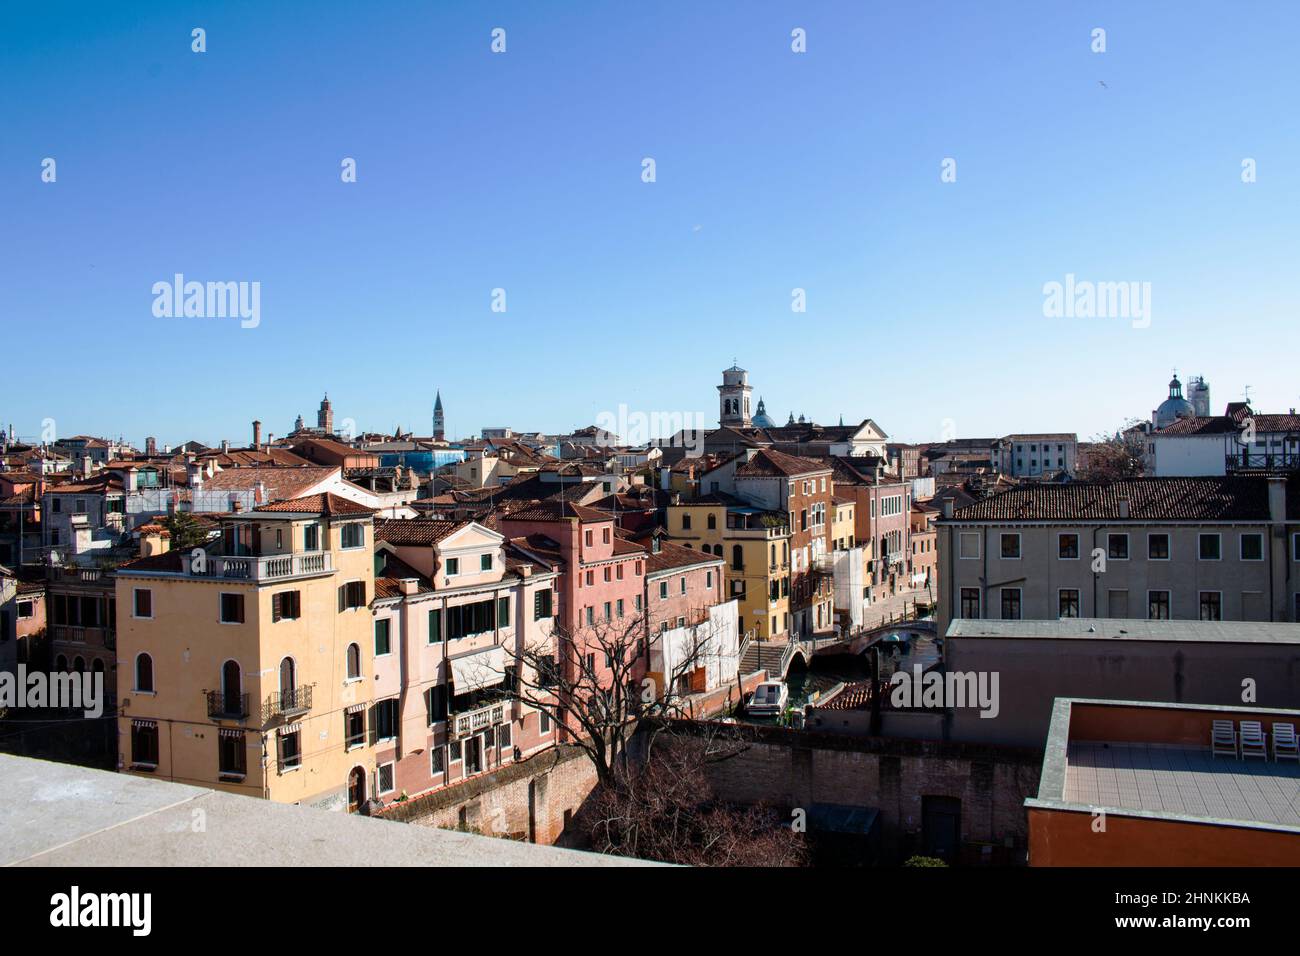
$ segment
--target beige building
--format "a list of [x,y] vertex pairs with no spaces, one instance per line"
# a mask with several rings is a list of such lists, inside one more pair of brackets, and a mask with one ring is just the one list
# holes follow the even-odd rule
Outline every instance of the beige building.
[[188,553],[165,551],[121,567],[117,573],[117,608],[120,768],[125,771],[291,803],[300,802],[330,808],[357,807],[368,797],[376,760],[367,715],[372,700],[374,563],[372,510],[329,493],[280,502],[223,518],[220,541]]
[[1143,478],[1102,484],[1081,482],[1017,487],[955,511],[949,500],[938,523],[939,591],[938,624],[942,634],[953,619],[1047,620],[1078,617],[1232,621],[1295,621],[1300,602],[1300,527],[1288,510],[1288,481],[1280,477],[1206,477],[1202,478]]

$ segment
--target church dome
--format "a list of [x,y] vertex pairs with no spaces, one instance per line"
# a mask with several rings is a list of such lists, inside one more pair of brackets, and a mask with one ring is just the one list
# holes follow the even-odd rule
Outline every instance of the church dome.
[[767,415],[764,402],[762,398],[759,399],[756,413],[752,420],[753,427],[760,428],[770,428],[775,427],[774,421]]
[[1175,374],[1169,384],[1169,397],[1156,408],[1153,418],[1154,427],[1158,429],[1166,427],[1180,419],[1196,417],[1196,412],[1192,403],[1183,397],[1181,383]]

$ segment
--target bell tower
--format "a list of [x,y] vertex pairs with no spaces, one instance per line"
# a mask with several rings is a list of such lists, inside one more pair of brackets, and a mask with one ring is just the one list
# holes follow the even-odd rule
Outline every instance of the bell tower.
[[751,427],[752,421],[750,405],[752,388],[748,383],[746,370],[742,369],[733,360],[733,366],[723,371],[723,383],[718,386],[720,404],[719,425],[725,427],[735,427],[746,428]]

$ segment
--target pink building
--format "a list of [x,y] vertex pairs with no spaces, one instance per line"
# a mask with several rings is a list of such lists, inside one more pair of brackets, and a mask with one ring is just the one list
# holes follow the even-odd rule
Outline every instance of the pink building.
[[561,651],[560,659],[566,681],[575,679],[575,653],[585,660],[588,669],[602,685],[612,673],[605,662],[600,636],[635,626],[643,619],[646,548],[617,534],[613,514],[583,506],[553,500],[528,505],[497,519],[500,529],[524,554],[561,563],[565,571],[560,580],[560,596],[557,617],[562,639],[574,642],[573,653]]
[[525,758],[555,743],[557,728],[545,713],[511,698],[522,651],[551,645],[560,566],[519,551],[499,533],[476,522],[415,519],[376,521],[376,596],[372,605],[374,621],[374,702],[369,723],[376,747],[379,798],[387,804],[405,792],[409,797],[453,784]]

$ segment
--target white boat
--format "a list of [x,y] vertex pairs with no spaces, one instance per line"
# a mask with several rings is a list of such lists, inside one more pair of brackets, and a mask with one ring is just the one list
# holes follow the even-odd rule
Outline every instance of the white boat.
[[747,700],[746,708],[748,713],[755,716],[778,715],[784,711],[789,697],[789,692],[785,683],[778,681],[767,681],[759,684]]

